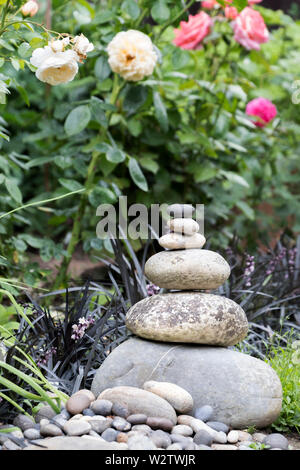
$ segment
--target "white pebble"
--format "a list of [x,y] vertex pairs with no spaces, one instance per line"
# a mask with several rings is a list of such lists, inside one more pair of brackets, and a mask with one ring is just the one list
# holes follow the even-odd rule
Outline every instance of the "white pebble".
[[239,439],[239,435],[238,431],[234,430],[233,430],[231,431],[230,431],[227,437],[228,442],[232,444],[233,444],[237,443]]

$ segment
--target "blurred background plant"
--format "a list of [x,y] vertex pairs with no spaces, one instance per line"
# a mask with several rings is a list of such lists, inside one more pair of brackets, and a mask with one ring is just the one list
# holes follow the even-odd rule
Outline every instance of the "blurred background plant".
[[[55,287],[63,286],[66,270],[75,250],[80,247],[90,256],[112,251],[110,244],[96,237],[96,207],[102,203],[115,203],[120,195],[128,195],[129,202],[156,203],[181,201],[206,204],[206,232],[212,234],[212,246],[225,248],[236,232],[252,256],[259,244],[266,244],[288,225],[292,234],[300,229],[298,178],[299,162],[299,109],[291,100],[293,83],[300,75],[298,42],[300,37],[300,24],[282,11],[273,11],[256,4],[254,8],[261,13],[270,31],[270,40],[258,50],[247,51],[234,40],[230,21],[225,18],[222,8],[206,11],[214,20],[210,34],[203,39],[201,49],[186,50],[173,45],[174,30],[188,15],[188,6],[196,14],[202,2],[182,2],[178,0],[156,0],[74,1],[40,1],[34,21],[40,24],[47,21],[48,28],[74,35],[83,32],[95,46],[75,80],[67,84],[52,88],[37,81],[32,71],[20,65],[28,62],[33,49],[45,44],[45,32],[22,28],[22,43],[16,42],[16,33],[7,35],[0,41],[0,55],[5,58],[14,52],[16,57],[1,62],[0,75],[10,92],[7,103],[2,93],[1,111],[3,132],[11,140],[1,139],[0,211],[7,212],[25,201],[29,203],[62,195],[69,191],[85,189],[88,168],[93,158],[97,159],[92,183],[82,197],[76,195],[41,207],[24,209],[0,221],[0,254],[7,259],[0,266],[3,275],[14,276],[32,286],[51,278],[45,264],[58,265],[63,256],[65,263]],[[118,81],[107,63],[107,45],[119,30],[137,29],[147,34],[160,52],[161,58],[152,76],[138,83]],[[261,128],[255,126],[251,117],[246,115],[246,103],[257,97],[264,97],[275,103],[279,114],[268,126]],[[75,219],[79,222],[76,237],[70,238]],[[244,8],[246,1],[236,0],[233,5]],[[81,202],[85,197],[84,211]],[[141,245],[136,241],[135,250]]]

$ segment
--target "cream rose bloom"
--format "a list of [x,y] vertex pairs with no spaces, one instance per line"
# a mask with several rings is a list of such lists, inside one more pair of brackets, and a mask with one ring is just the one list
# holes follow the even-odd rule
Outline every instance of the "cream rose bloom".
[[63,52],[65,48],[65,47],[69,45],[70,41],[69,37],[67,37],[60,40],[53,40],[48,43],[48,44],[54,52]]
[[39,6],[37,2],[33,0],[31,0],[27,2],[22,6],[21,11],[24,16],[28,16],[30,15],[31,17],[35,15],[38,11],[39,10]]
[[158,57],[154,49],[153,44],[150,38],[142,32],[135,30],[128,30],[128,31],[118,33],[109,44],[107,48],[109,65],[114,72],[120,74],[126,81],[137,81],[141,80],[145,77],[151,75],[157,62]]
[[75,37],[73,41],[74,47],[74,49],[81,59],[82,58],[86,58],[87,53],[93,51],[94,49],[94,45],[82,34],[80,35]]
[[54,52],[51,46],[48,45],[43,48],[39,48],[34,51],[30,61],[33,66],[37,67],[36,76],[40,81],[47,83],[53,86],[69,82],[73,80],[78,71],[78,64],[79,58],[77,54],[74,50],[69,50],[62,52]]

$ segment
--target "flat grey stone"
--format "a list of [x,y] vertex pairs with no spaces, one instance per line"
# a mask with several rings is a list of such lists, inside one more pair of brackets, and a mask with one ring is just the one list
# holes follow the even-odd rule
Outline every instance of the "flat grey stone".
[[[26,415],[19,415],[15,417],[13,421],[14,426],[18,427],[23,431],[27,430],[25,429],[30,429],[32,428],[34,424],[34,420]],[[7,425],[6,427],[8,427]]]
[[239,352],[223,348],[167,343],[157,343],[135,338],[131,338],[116,348],[106,359],[95,375],[92,386],[92,391],[96,395],[107,388],[121,386],[142,387],[145,381],[151,380],[174,383],[188,391],[194,399],[194,409],[209,404],[214,410],[213,420],[222,422],[236,429],[243,429],[253,426],[260,428],[266,427],[276,420],[281,410],[282,398],[282,390],[280,381],[274,370],[267,364],[260,360]]
[[52,408],[50,405],[46,405],[42,407],[41,407],[35,416],[35,420],[37,424],[38,423],[43,419],[53,419],[57,414]]
[[192,217],[192,215],[195,210],[193,206],[189,204],[185,204],[175,203],[176,204],[169,205],[167,209],[167,213],[171,216],[177,218],[182,217],[187,218]]
[[106,388],[99,396],[100,399],[106,399],[112,402],[117,402],[127,407],[130,414],[140,413],[145,414],[149,417],[165,418],[169,420],[175,425],[177,418],[174,408],[164,399],[150,392],[135,387],[119,386],[112,388]]
[[193,399],[191,395],[187,391],[180,387],[174,384],[165,382],[148,381],[144,383],[143,388],[148,391],[156,394],[164,399],[169,402],[174,409],[179,413],[184,414],[190,412],[193,408]]
[[211,435],[207,432],[204,430],[200,430],[202,431],[197,432],[194,437],[194,443],[198,445],[202,445],[211,446],[213,439]]
[[111,428],[107,428],[101,435],[101,437],[105,440],[109,442],[111,442],[115,441],[119,432],[116,430]]
[[41,435],[39,431],[36,429],[31,428],[33,429],[28,429],[24,431],[24,437],[27,439],[32,440],[41,439]]
[[112,419],[110,418],[102,420],[90,420],[89,423],[91,426],[93,431],[98,432],[96,433],[102,434],[106,429],[110,428],[112,423]]
[[45,440],[41,440],[36,442],[44,447],[44,449],[40,447],[32,445],[25,448],[25,450],[123,450],[125,445],[113,442],[106,442],[101,439],[90,436],[89,439],[84,438],[80,437],[69,437],[65,436],[63,437],[56,437]]
[[162,288],[184,290],[215,289],[222,285],[228,278],[230,274],[230,267],[223,257],[219,254],[212,251],[201,249],[184,249],[186,250],[167,251],[163,251],[156,254],[149,258],[145,265],[145,274],[148,279],[156,285]]
[[201,421],[206,422],[212,417],[214,412],[213,408],[209,405],[205,405],[201,407],[196,409],[194,415],[194,416],[196,419],[200,419]]
[[91,406],[92,411],[97,415],[100,415],[107,416],[111,414],[113,403],[110,401],[108,400],[98,399],[92,403]]
[[126,316],[126,325],[128,329],[138,336],[143,338],[166,342],[193,343],[209,345],[228,346],[236,344],[246,336],[248,331],[248,323],[247,318],[242,308],[232,300],[218,295],[194,292],[181,292],[179,293],[159,294],[144,299],[134,305],[128,312]]
[[229,430],[229,426],[224,423],[219,422],[215,421],[207,421],[206,424],[213,429],[219,432],[223,432],[226,434],[227,434]]
[[88,434],[92,429],[91,425],[86,421],[78,419],[79,420],[68,421],[64,426],[64,432],[70,436],[81,436],[85,434]]
[[269,446],[271,447],[269,448],[279,448],[283,450],[288,450],[289,444],[287,439],[282,435],[278,433],[273,433],[264,438],[263,443]]
[[133,436],[128,439],[128,446],[129,450],[156,450],[157,448],[154,443],[151,439],[144,435],[135,435],[137,436]]

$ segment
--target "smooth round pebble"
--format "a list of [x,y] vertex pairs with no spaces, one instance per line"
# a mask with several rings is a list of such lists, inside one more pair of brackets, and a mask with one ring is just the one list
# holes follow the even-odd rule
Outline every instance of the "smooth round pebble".
[[212,450],[211,447],[204,445],[197,445],[197,450]]
[[45,424],[42,424],[44,420],[41,420],[41,424],[40,433],[42,436],[51,437],[62,436],[63,434],[62,430],[57,426],[54,424],[49,423],[49,422]]
[[91,425],[86,421],[81,420],[77,420],[75,421],[71,421],[67,422],[64,426],[64,432],[70,436],[80,436],[84,434],[88,434],[92,429]]
[[167,213],[173,217],[179,218],[183,217],[185,218],[192,217],[192,215],[195,209],[192,205],[188,204],[182,204],[177,203],[170,205],[167,209]]
[[82,394],[88,397],[90,401],[90,403],[96,400],[96,398],[94,394],[89,390],[85,389],[82,389],[80,390],[73,395],[73,396]]
[[119,417],[126,418],[130,415],[128,408],[126,406],[122,405],[119,403],[115,402],[112,407],[111,414]]
[[201,407],[196,409],[194,415],[195,418],[200,420],[204,422],[209,421],[213,414],[213,408],[209,405],[205,405]]
[[89,407],[90,403],[90,399],[84,394],[74,394],[76,395],[72,395],[66,403],[66,408],[68,412],[72,415],[74,415],[81,414],[83,410]]
[[132,431],[134,431],[148,435],[151,434],[152,430],[147,424],[142,424],[140,425],[136,425],[132,426]]
[[156,450],[157,448],[151,439],[144,435],[140,434],[141,435],[136,435],[129,438],[128,441],[128,448],[131,450]]
[[23,431],[33,428],[34,424],[34,420],[26,415],[21,415],[21,414],[17,416],[16,416],[13,421],[14,426],[18,427]]
[[252,435],[249,433],[245,431],[240,431],[239,429],[238,433],[239,437],[239,441],[241,442],[246,441],[252,441],[253,439],[252,440]]
[[39,430],[31,428],[24,431],[24,436],[25,438],[30,440],[41,439],[41,435],[39,431]]
[[270,448],[279,448],[283,450],[288,450],[289,444],[287,439],[282,435],[278,433],[273,433],[269,435],[263,440],[263,442],[264,444],[270,446]]
[[255,442],[259,442],[262,443],[267,436],[266,434],[262,433],[255,433],[251,435],[253,436],[252,437]]
[[182,446],[178,443],[174,443],[172,444],[166,448],[168,449],[166,450],[183,450]]
[[191,218],[175,218],[175,219],[168,220],[167,225],[171,231],[178,233],[181,233],[187,235],[192,235],[200,230],[199,224],[194,220]]
[[56,416],[60,416],[65,419],[68,420],[71,418],[71,415],[66,408],[62,408],[61,412]]
[[133,425],[144,424],[146,423],[147,419],[147,415],[141,414],[133,414],[127,417],[127,421]]
[[234,430],[232,430],[232,432],[231,430],[227,436],[227,441],[232,444],[234,444],[238,442],[239,440],[239,435],[238,431]]
[[89,417],[95,416],[95,414],[93,410],[89,408],[87,408],[82,411],[83,416],[91,416]]
[[117,430],[111,428],[107,428],[101,435],[102,438],[107,441],[110,442],[116,441],[116,439],[119,433]]
[[110,428],[112,423],[112,419],[107,418],[109,419],[99,420],[90,420],[89,423],[91,426],[92,430],[100,434],[102,434],[106,429]]
[[238,450],[238,448],[237,447],[233,445],[217,444],[212,444],[211,448],[213,449],[211,450],[224,450],[228,451],[233,450]]
[[172,421],[165,418],[149,417],[148,416],[146,423],[149,426],[153,429],[160,429],[166,431],[171,431],[173,427],[173,425]]
[[186,425],[180,425],[180,424],[173,427],[171,432],[173,433],[171,434],[179,434],[185,436],[192,436],[194,432],[193,431],[191,427]]
[[131,428],[131,424],[124,419],[124,418],[118,416],[114,418],[112,423],[112,427],[119,431],[129,431]]
[[120,443],[127,443],[128,439],[128,434],[123,432],[120,432],[117,436],[116,441]]
[[211,446],[212,442],[213,442],[213,438],[209,433],[204,430],[199,430],[195,435],[193,441],[198,445],[204,445]]
[[166,400],[177,412],[181,414],[190,412],[193,408],[193,399],[191,395],[186,390],[179,386],[175,384],[167,382],[148,381],[143,384],[143,388],[148,391],[157,395]]
[[107,416],[111,414],[113,404],[111,401],[104,399],[98,399],[92,403],[91,406],[92,411],[97,415],[100,415]]
[[167,448],[172,442],[169,434],[165,432],[160,430],[156,430],[151,433],[150,438],[155,445],[159,448]]
[[227,434],[229,430],[229,426],[223,423],[215,421],[209,421],[205,423],[211,428],[214,429],[214,430],[219,432],[219,431],[223,432]]

